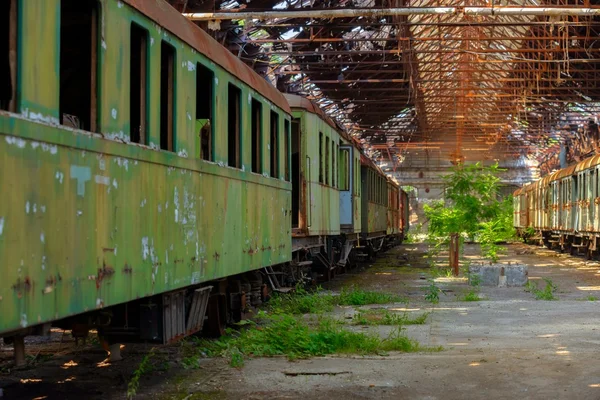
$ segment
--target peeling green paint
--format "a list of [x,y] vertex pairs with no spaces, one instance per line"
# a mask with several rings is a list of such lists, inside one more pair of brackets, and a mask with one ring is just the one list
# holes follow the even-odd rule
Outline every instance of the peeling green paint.
[[[223,167],[227,158],[226,107],[226,82],[234,82],[242,91],[242,99],[253,97],[264,104],[264,113],[271,112],[271,102],[126,4],[113,0],[101,0],[101,43],[99,77],[99,135],[58,126],[58,81],[60,0],[20,0],[18,108],[21,115],[0,112],[0,189],[5,196],[0,203],[0,263],[4,276],[0,283],[1,333],[222,277],[289,261],[291,257],[291,184],[283,180],[283,156],[280,160],[281,177],[274,179],[250,173],[250,105],[242,107],[243,169]],[[167,40],[175,46],[177,74],[176,152],[157,151],[145,146],[123,143],[129,136],[129,35],[132,20],[147,29],[153,42],[149,47],[149,143],[160,144],[159,97],[160,40]],[[215,72],[215,82],[214,163],[193,158],[197,144],[194,89],[196,75],[188,63],[202,62]],[[269,121],[265,113],[263,135],[263,154],[267,154]],[[284,132],[284,121],[290,118],[284,111],[274,108],[280,115],[280,132]],[[269,172],[268,160],[265,156],[263,170]]]

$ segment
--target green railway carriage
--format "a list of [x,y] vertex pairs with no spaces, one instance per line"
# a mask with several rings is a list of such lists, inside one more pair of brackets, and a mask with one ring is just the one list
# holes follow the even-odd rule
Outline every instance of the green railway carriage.
[[319,266],[325,269],[327,277],[331,278],[333,271],[339,267],[345,267],[350,258],[350,254],[361,230],[360,187],[358,171],[360,152],[353,140],[315,104],[300,96],[285,94],[293,113],[292,128],[292,180],[293,188],[292,211],[292,240],[295,256],[298,261],[308,258],[317,260]]
[[383,247],[387,235],[388,225],[388,204],[387,179],[384,173],[368,158],[363,154],[361,158],[362,202],[362,228],[361,237],[366,242],[366,246],[370,254],[377,252]]
[[[0,188],[4,195],[0,203],[0,309],[0,337],[35,333],[58,319],[61,326],[96,325],[108,336],[141,338],[169,342],[201,327],[206,306],[210,324],[221,324],[242,308],[247,298],[239,298],[241,284],[256,289],[253,271],[291,261],[291,166],[290,149],[291,113],[285,98],[264,80],[162,0],[3,0],[1,46],[2,86],[10,88],[0,96]],[[312,194],[330,204],[327,213],[312,209],[313,231],[338,233],[338,190],[314,185]]]
[[404,223],[403,207],[401,195],[403,192],[397,184],[388,177],[386,184],[387,190],[387,215],[386,246],[390,246],[401,242],[403,238],[403,221]]

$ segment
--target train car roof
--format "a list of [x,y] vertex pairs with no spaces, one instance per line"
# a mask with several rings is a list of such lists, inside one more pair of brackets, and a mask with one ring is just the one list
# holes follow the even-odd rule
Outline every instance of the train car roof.
[[290,109],[303,109],[307,111],[317,115],[324,121],[329,125],[336,130],[340,131],[342,130],[321,108],[316,104],[310,100],[302,96],[291,94],[283,94],[289,105]]
[[550,182],[562,179],[566,177],[572,176],[575,171],[577,164],[576,164],[560,170],[552,174],[549,178]]
[[291,94],[283,94],[291,109],[303,109],[317,115],[340,134],[344,139],[358,148],[362,147],[357,141],[346,132],[344,128],[340,126],[330,117],[314,102],[302,96]]
[[379,167],[368,157],[363,153],[361,151],[360,157],[361,165],[363,165],[373,169],[382,176],[386,178],[387,180],[387,175],[382,171],[380,167]]
[[272,85],[241,61],[203,30],[185,17],[164,0],[122,0],[189,45],[199,52],[254,89],[287,113],[291,115],[291,110],[284,96]]
[[591,168],[600,164],[600,155],[595,155],[584,160],[575,165],[575,172],[578,172]]

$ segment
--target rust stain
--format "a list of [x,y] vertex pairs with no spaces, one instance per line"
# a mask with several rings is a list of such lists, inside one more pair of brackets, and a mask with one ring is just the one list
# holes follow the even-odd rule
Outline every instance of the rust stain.
[[126,262],[122,271],[123,273],[128,274],[132,274],[133,270],[131,266],[127,263]]
[[101,284],[104,279],[104,278],[109,277],[115,273],[114,268],[112,268],[112,266],[107,265],[105,261],[103,261],[103,265],[102,268],[99,268],[97,273],[97,277],[95,281],[96,283],[96,288],[99,289]]
[[18,298],[22,298],[24,292],[28,292],[32,289],[33,285],[33,284],[29,276],[27,276],[22,281],[20,277],[16,282],[12,287],[12,288],[16,293]]
[[220,254],[217,252],[215,252],[213,256],[214,259],[218,261],[220,258]]

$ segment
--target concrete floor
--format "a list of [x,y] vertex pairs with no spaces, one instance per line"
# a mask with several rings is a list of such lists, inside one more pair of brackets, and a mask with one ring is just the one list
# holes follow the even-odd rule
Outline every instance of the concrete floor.
[[[168,368],[154,371],[141,379],[137,398],[178,399],[365,399],[369,398],[398,399],[600,399],[600,301],[589,301],[590,296],[600,298],[600,264],[521,244],[508,246],[507,254],[501,261],[527,263],[531,281],[549,277],[558,287],[558,301],[539,301],[521,288],[481,288],[480,295],[486,299],[478,302],[458,301],[470,288],[465,279],[438,277],[436,282],[444,291],[437,306],[425,301],[424,296],[431,270],[425,258],[427,247],[421,244],[407,244],[391,250],[370,265],[337,277],[325,287],[334,292],[351,285],[358,285],[363,289],[395,293],[407,298],[410,302],[378,306],[414,314],[431,311],[427,324],[408,326],[405,333],[425,346],[443,346],[444,351],[405,354],[393,352],[386,356],[332,356],[292,362],[283,357],[251,359],[240,369],[230,368],[225,359],[203,359],[199,370],[185,370],[181,365],[177,346],[162,347],[158,350]],[[124,399],[130,376],[149,349],[141,346],[127,346],[124,351],[125,361],[111,366],[102,365],[103,353],[99,348],[64,350],[30,370],[0,373],[0,387],[5,386],[5,398],[48,398]],[[392,328],[383,326],[354,326],[350,329],[377,332],[384,337]],[[478,246],[466,245],[464,259],[478,262]],[[331,315],[344,319],[357,311],[352,307],[339,307]],[[446,258],[442,253],[438,261],[442,264]]]
[[[358,284],[364,289],[388,291],[409,297],[409,304],[389,305],[390,309],[405,309],[412,314],[433,311],[427,324],[407,327],[407,334],[424,345],[443,346],[445,350],[437,353],[390,354],[384,357],[328,357],[290,362],[283,358],[253,359],[242,370],[224,369],[213,378],[213,393],[229,398],[320,399],[340,398],[349,399],[375,398],[446,399],[600,399],[600,303],[587,300],[588,296],[600,297],[600,264],[525,245],[511,245],[502,261],[528,263],[530,279],[536,280],[549,276],[558,287],[558,301],[539,301],[521,288],[482,288],[481,293],[487,300],[476,302],[463,302],[456,300],[470,289],[465,281],[448,278],[438,278],[439,285],[447,292],[436,306],[424,301],[423,287],[427,285],[428,270],[422,256],[426,249],[423,245],[404,245],[389,252],[364,271],[338,277],[328,288],[335,290],[350,284]],[[477,246],[466,246],[466,256],[476,261]],[[383,335],[387,334],[385,327],[369,327]],[[339,308],[336,313],[353,313],[351,308]]]

